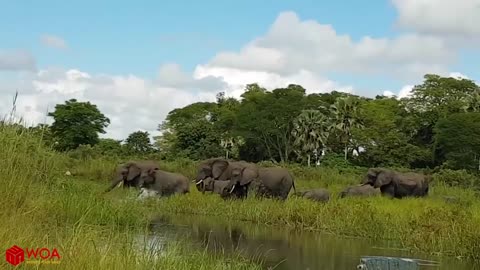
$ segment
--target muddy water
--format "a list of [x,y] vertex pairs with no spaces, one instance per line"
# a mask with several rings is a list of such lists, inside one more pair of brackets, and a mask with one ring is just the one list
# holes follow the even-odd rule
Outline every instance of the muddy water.
[[414,254],[400,250],[390,243],[373,242],[365,239],[341,238],[328,234],[287,229],[239,222],[229,223],[224,220],[200,216],[172,216],[168,217],[160,217],[152,221],[151,234],[147,238],[152,248],[161,249],[171,240],[187,240],[200,249],[223,254],[231,252],[240,253],[245,256],[261,261],[265,269],[290,270],[312,270],[316,269],[329,270],[356,269],[362,256],[388,256],[412,258],[436,261],[440,264],[436,266],[421,266],[420,269],[444,269],[465,270],[480,269],[480,265],[475,265],[471,262],[454,258],[443,258],[421,254]]

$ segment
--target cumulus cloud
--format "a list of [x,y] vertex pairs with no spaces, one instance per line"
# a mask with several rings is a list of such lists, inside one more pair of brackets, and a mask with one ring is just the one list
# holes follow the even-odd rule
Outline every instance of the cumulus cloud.
[[393,4],[397,9],[399,14],[397,23],[402,27],[426,34],[442,35],[454,37],[473,38],[477,37],[480,33],[480,6],[480,0],[458,0],[454,1],[448,0],[392,0]]
[[[39,71],[32,80],[28,91],[20,91],[16,109],[17,115],[24,117],[27,125],[45,122],[47,111],[52,111],[55,105],[71,98],[75,98],[81,101],[89,101],[97,105],[102,112],[112,121],[107,129],[108,137],[123,139],[130,133],[137,130],[149,131],[153,135],[159,134],[156,130],[158,126],[165,118],[169,111],[199,101],[214,101],[216,92],[208,92],[187,88],[175,88],[162,85],[153,80],[148,80],[132,75],[124,76],[102,75],[94,75],[74,69],[64,71],[47,69]],[[1,107],[0,112],[3,116],[8,114],[11,109],[11,98],[15,94],[11,91],[0,93]],[[51,123],[53,119],[49,118],[47,123]]]
[[41,43],[49,47],[59,49],[67,49],[68,47],[66,41],[62,38],[54,35],[46,34],[45,34],[40,37],[40,39]]
[[[419,82],[425,73],[433,73],[448,77],[449,65],[457,59],[457,51],[442,37],[425,33],[427,28],[415,26],[418,32],[399,35],[393,38],[378,38],[367,36],[354,41],[349,35],[338,34],[331,25],[321,24],[312,20],[302,20],[293,12],[284,12],[279,15],[265,34],[249,42],[239,51],[221,51],[206,63],[197,65],[193,73],[185,72],[176,62],[161,65],[155,78],[147,79],[133,75],[94,74],[76,69],[56,69],[48,68],[3,82],[0,76],[0,112],[4,115],[11,109],[12,88],[21,89],[17,105],[17,113],[24,116],[32,124],[44,122],[47,111],[52,111],[55,105],[71,98],[94,103],[111,121],[106,136],[122,140],[130,133],[137,130],[148,131],[154,135],[158,126],[172,109],[200,101],[214,101],[217,92],[224,91],[230,96],[239,98],[247,84],[256,82],[268,89],[285,87],[289,84],[299,84],[306,88],[308,93],[328,92],[333,90],[354,93],[355,86],[329,79],[330,74],[349,74],[400,77],[406,85],[396,90],[389,89],[382,94],[399,98],[411,96],[412,82]],[[0,52],[0,70],[35,70],[35,60],[27,53]],[[42,43],[58,48],[67,48],[66,43],[60,38],[47,39],[43,36]],[[459,72],[451,72],[451,77],[467,77]],[[394,1],[400,11],[403,4]],[[409,13],[408,8],[404,9],[403,14]],[[418,0],[425,3],[430,1]]]
[[318,76],[307,70],[301,70],[294,74],[286,76],[282,76],[273,72],[261,71],[248,71],[234,68],[222,67],[215,67],[200,65],[195,68],[194,77],[199,78],[203,78],[208,76],[221,77],[228,85],[225,92],[229,96],[240,98],[240,96],[244,91],[246,84],[252,83],[256,83],[270,90],[276,88],[285,87],[290,84],[297,84],[301,85],[307,90],[307,94],[313,93],[328,92],[334,90],[351,93],[353,92],[353,87],[340,85],[336,82],[320,76]]
[[242,70],[270,72],[285,76],[296,74],[301,70],[307,70],[316,74],[327,74],[331,72],[343,72],[361,74],[377,74],[410,79],[415,79],[426,73],[439,72],[445,72],[447,66],[455,60],[455,54],[442,39],[431,36],[420,35],[412,33],[404,34],[394,38],[375,38],[366,36],[355,42],[350,36],[338,34],[332,26],[318,23],[312,20],[302,20],[293,12],[281,12],[266,34],[250,42],[238,52],[219,52],[205,67],[224,67]]
[[36,71],[36,62],[33,56],[29,52],[21,50],[0,50],[0,71]]
[[217,92],[222,90],[227,87],[226,83],[218,76],[215,76],[211,74],[201,77],[194,78],[191,74],[187,74],[186,72],[182,71],[180,65],[173,63],[161,65],[159,72],[158,81],[161,85],[177,88],[195,88],[198,90],[209,91],[213,91]]

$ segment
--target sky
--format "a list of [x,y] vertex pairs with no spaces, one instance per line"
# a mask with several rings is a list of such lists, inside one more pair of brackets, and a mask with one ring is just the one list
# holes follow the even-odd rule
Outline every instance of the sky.
[[199,101],[214,101],[216,93],[223,91],[229,96],[239,98],[246,84],[256,82],[268,89],[286,86],[291,83],[301,84],[310,93],[321,93],[335,90],[371,97],[382,94],[400,97],[408,96],[413,85],[422,83],[424,75],[428,73],[479,80],[480,76],[480,0],[380,0],[358,1],[308,0],[178,1],[52,1],[0,0],[0,116],[11,112],[13,95],[18,91],[16,113],[24,119],[27,125],[53,122],[46,114],[54,109],[55,105],[71,98],[94,103],[111,121],[103,137],[125,139],[130,133],[139,130],[158,136],[157,128],[171,110]]

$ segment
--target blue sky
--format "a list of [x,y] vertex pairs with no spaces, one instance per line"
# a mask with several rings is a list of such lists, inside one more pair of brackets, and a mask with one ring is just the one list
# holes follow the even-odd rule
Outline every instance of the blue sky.
[[[244,84],[258,81],[270,88],[279,87],[291,82],[302,84],[314,92],[338,89],[363,95],[374,96],[387,90],[395,95],[406,95],[413,84],[421,83],[423,74],[431,72],[447,76],[453,73],[478,80],[480,21],[475,0],[460,0],[455,2],[444,0],[395,0],[339,1],[289,0],[239,1],[24,1],[0,1],[0,100],[9,100],[13,88],[19,89],[24,96],[18,109],[35,123],[51,103],[74,97],[93,100],[113,119],[109,132],[118,138],[135,129],[154,131],[169,110],[190,102],[213,99],[216,92],[224,90],[238,97]],[[142,114],[142,120],[129,121],[132,114]],[[130,106],[132,102],[137,102],[141,109]],[[143,93],[143,97],[133,96],[135,91]]]
[[[206,62],[221,50],[237,50],[254,38],[265,33],[278,14],[283,11],[293,10],[302,18],[317,20],[327,24],[332,24],[339,33],[351,35],[354,40],[367,34],[374,36],[392,36],[391,25],[394,19],[394,9],[387,1],[371,0],[366,3],[358,1],[319,1],[311,0],[291,1],[252,1],[141,1],[46,1],[3,1],[0,19],[0,36],[4,37],[2,48],[24,48],[30,50],[36,57],[40,67],[55,65],[74,67],[92,72],[123,74],[131,73],[148,76],[153,76],[161,62],[177,62],[190,72],[199,63]],[[38,42],[39,36],[47,32],[67,40],[71,50],[61,53]],[[364,16],[365,12],[370,12],[376,16]]]

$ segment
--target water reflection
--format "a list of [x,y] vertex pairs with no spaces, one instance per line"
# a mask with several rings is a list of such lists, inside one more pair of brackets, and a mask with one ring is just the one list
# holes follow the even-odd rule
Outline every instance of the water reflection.
[[163,244],[170,239],[187,239],[199,248],[221,253],[235,252],[251,258],[261,260],[266,269],[270,267],[280,270],[295,269],[295,270],[332,269],[338,270],[345,269],[356,269],[362,256],[387,256],[404,257],[440,261],[440,267],[431,267],[423,266],[419,269],[445,269],[466,270],[477,269],[468,261],[462,261],[452,258],[440,258],[423,254],[413,254],[397,249],[393,243],[375,243],[366,239],[340,238],[328,234],[286,229],[238,222],[230,223],[220,219],[200,216],[183,216],[160,217],[152,221],[151,227],[152,233],[151,240],[163,237]]

